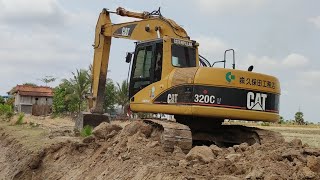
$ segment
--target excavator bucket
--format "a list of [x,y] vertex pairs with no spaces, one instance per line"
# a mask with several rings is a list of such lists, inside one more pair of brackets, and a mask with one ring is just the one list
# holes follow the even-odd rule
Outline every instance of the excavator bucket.
[[75,127],[78,131],[80,131],[87,125],[88,125],[94,128],[95,127],[99,125],[99,124],[103,122],[107,122],[110,123],[110,115],[107,113],[103,114],[99,114],[87,112],[81,112],[76,120]]

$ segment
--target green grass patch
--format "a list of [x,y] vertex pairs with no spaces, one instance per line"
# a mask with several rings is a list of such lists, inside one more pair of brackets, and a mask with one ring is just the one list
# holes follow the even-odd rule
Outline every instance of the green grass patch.
[[15,125],[22,125],[24,122],[23,121],[25,114],[24,113],[20,113],[16,122],[15,121]]
[[88,125],[86,125],[82,130],[80,133],[81,136],[83,137],[87,137],[91,135],[92,135],[93,127]]
[[261,126],[270,126],[270,123],[268,122],[263,122],[262,121]]

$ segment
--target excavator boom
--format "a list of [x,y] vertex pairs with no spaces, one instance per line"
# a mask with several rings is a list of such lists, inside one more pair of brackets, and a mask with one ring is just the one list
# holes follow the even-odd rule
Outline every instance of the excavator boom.
[[[90,125],[94,126],[104,121],[108,121],[108,115],[104,114],[104,110],[103,106],[104,100],[105,87],[107,76],[107,71],[109,62],[110,50],[112,38],[121,38],[138,41],[145,41],[152,40],[166,36],[175,37],[181,39],[189,40],[190,39],[186,31],[172,20],[166,18],[161,15],[160,10],[156,13],[150,13],[146,12],[140,13],[128,11],[120,7],[114,12],[108,11],[107,9],[103,9],[99,16],[95,31],[94,50],[94,56],[92,68],[92,81],[91,92],[88,97],[88,112],[82,112],[77,121],[76,128],[80,130],[86,125]],[[136,18],[141,20],[131,22],[116,24],[112,24],[110,16],[111,12],[121,16]]]

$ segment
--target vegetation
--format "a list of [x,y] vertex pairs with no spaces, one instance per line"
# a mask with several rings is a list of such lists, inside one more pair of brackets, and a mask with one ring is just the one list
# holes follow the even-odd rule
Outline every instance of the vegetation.
[[[90,92],[91,82],[91,74],[88,72],[92,72],[89,66],[89,70],[80,69],[72,73],[73,77],[69,79],[63,79],[61,83],[54,89],[53,106],[53,110],[54,114],[61,114],[78,113],[86,108],[87,102],[85,96]],[[105,112],[112,113],[115,111],[116,104],[122,107],[122,113],[124,113],[124,107],[128,105],[129,101],[128,94],[128,85],[126,81],[123,81],[120,85],[119,83],[115,84],[111,79],[107,79],[105,92],[104,105]]]
[[20,113],[16,122],[15,121],[15,125],[22,125],[23,124],[23,120],[25,115],[24,113]]
[[48,83],[54,82],[57,78],[56,78],[52,76],[45,76],[45,77],[40,79],[40,81],[41,81],[46,84],[46,87]]
[[91,85],[90,80],[88,75],[88,71],[81,69],[82,70],[78,70],[74,73],[72,73],[73,77],[68,80],[66,79],[62,80],[62,82],[59,86],[54,89],[53,106],[53,111],[58,114],[61,113],[65,113],[72,112],[70,113],[79,112],[84,109],[86,103],[85,99],[85,95],[89,92],[89,89]]
[[117,99],[115,95],[117,94],[115,85],[111,79],[108,79],[106,83],[105,95],[104,102],[104,108],[106,112],[110,113],[114,112],[115,108],[116,101]]
[[0,98],[0,104],[5,104],[5,100],[1,95]]
[[29,122],[30,127],[35,128],[35,127],[39,127],[40,125],[40,124],[32,122]]
[[296,112],[295,117],[295,123],[301,125],[305,124],[303,116],[303,113],[301,111],[297,111],[299,112]]
[[283,117],[284,116],[280,116],[280,118],[278,124],[285,124],[286,123]]
[[116,95],[117,93],[116,100],[117,104],[119,104],[121,106],[123,114],[124,112],[124,107],[128,105],[129,104],[129,100],[128,95],[129,89],[127,81],[123,80],[125,81],[122,81],[121,86],[118,82],[117,85],[117,91]]
[[14,115],[13,110],[11,105],[5,104],[0,104],[0,115],[1,119],[6,120],[10,120],[13,116]]
[[73,78],[72,78],[68,81],[70,82],[73,93],[74,97],[75,96],[78,107],[78,112],[80,112],[83,106],[82,106],[84,102],[85,98],[85,95],[88,94],[90,87],[90,80],[88,71],[86,70],[80,69],[82,70],[77,70],[76,73],[71,73],[73,74]]
[[91,135],[92,135],[93,127],[92,127],[88,125],[86,125],[82,130],[80,134],[82,137],[87,137]]
[[261,126],[270,126],[270,123],[268,122],[263,122],[262,121]]

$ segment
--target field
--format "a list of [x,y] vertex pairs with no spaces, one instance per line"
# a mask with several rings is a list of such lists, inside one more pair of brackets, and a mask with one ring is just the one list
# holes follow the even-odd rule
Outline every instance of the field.
[[274,131],[279,132],[282,134],[286,141],[290,141],[296,138],[301,140],[303,143],[307,143],[308,145],[312,147],[316,147],[320,148],[320,127],[314,126],[315,127],[301,126],[258,126],[261,128]]
[[105,124],[95,130],[94,135],[87,138],[76,136],[73,131],[74,122],[68,118],[45,118],[26,116],[22,125],[13,125],[17,118],[16,116],[11,122],[0,121],[0,179],[320,179],[320,126],[261,126],[257,124],[245,124],[249,126],[253,126],[282,133],[287,142],[280,144],[267,144],[250,146],[243,144],[227,148],[220,148],[216,146],[195,146],[188,154],[184,154],[177,146],[172,153],[164,152],[159,143],[161,138],[156,134],[150,137],[146,135],[148,127],[139,121],[114,121],[110,124]]

